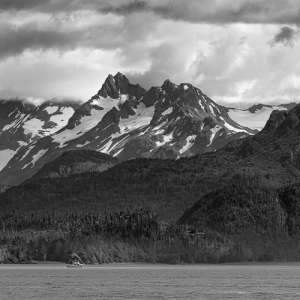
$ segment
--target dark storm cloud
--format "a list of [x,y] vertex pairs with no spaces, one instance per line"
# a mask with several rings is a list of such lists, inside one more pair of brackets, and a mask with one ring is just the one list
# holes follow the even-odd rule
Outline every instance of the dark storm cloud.
[[39,11],[51,13],[64,12],[71,12],[77,10],[88,10],[97,11],[101,13],[111,13],[121,15],[128,15],[133,13],[146,12],[151,12],[163,18],[167,19],[178,20],[195,23],[214,23],[218,24],[229,23],[262,23],[285,24],[296,24],[300,23],[300,1],[298,0],[233,0],[221,0],[223,1],[214,0],[152,0],[88,0],[0,0],[0,11],[5,11],[16,10],[14,11],[26,10]]
[[66,12],[70,12],[78,10],[87,9],[95,10],[101,2],[103,5],[106,1],[104,0],[100,2],[96,0],[0,0],[0,12],[9,11],[24,11],[26,10],[34,12],[45,12],[49,13]]
[[[3,57],[10,56],[14,56],[20,54],[27,49],[38,49],[61,48],[71,48],[75,46],[76,42],[76,37],[75,33],[63,34],[65,33],[54,31],[42,31],[37,29],[33,26],[24,26],[18,29],[8,26],[0,31],[0,56]],[[2,26],[2,28],[6,26]]]
[[30,11],[45,12],[54,13],[62,11],[71,11],[75,10],[81,6],[83,7],[82,2],[74,0],[61,0],[57,1],[49,0],[0,0],[0,12],[11,11],[21,11],[26,10]]
[[275,36],[273,40],[272,40],[270,44],[273,46],[276,44],[283,44],[284,46],[288,46],[293,47],[299,36],[299,29],[295,29],[287,26],[283,26]]
[[50,3],[52,1],[50,0],[1,0],[0,3],[0,11],[13,10],[18,10],[31,9],[41,7]]
[[112,34],[114,29],[108,30],[107,28],[99,27],[93,28],[93,30],[87,32],[83,30],[61,31],[54,29],[39,29],[36,24],[28,24],[18,28],[6,24],[2,24],[2,29],[0,32],[0,58],[4,58],[10,56],[15,56],[20,54],[27,50],[44,50],[55,49],[61,51],[66,51],[73,50],[79,47],[99,48],[106,49],[115,49],[117,46],[115,39],[109,38]]
[[108,7],[103,9],[103,11],[112,12],[119,14],[129,14],[133,12],[149,11],[151,8],[147,3],[146,1],[133,1],[126,4],[118,6],[109,5]]
[[200,1],[192,0],[177,0],[147,1],[135,0],[133,1],[124,1],[120,4],[118,2],[100,5],[98,8],[102,13],[112,13],[122,15],[126,15],[142,11],[154,13],[166,19],[180,20],[195,23],[214,23],[218,24],[229,23],[267,23],[280,24],[291,23],[296,24],[300,23],[300,2],[297,0],[285,0],[287,1],[275,0],[260,1],[258,0],[230,0],[219,1],[205,0]]

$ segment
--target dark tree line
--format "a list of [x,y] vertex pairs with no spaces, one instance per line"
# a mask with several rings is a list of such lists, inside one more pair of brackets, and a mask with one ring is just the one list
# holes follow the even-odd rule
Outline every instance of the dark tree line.
[[47,212],[47,210],[42,211],[9,211],[0,215],[0,247],[11,247],[14,254],[18,249],[29,259],[47,259],[64,261],[70,253],[75,252],[87,263],[120,262],[139,261],[177,263],[261,261],[300,261],[299,245],[300,209],[300,189],[298,185],[287,186],[278,189],[262,187],[255,182],[246,179],[215,191],[206,194],[181,216],[176,223],[162,221],[157,214],[145,208],[104,213],[94,210],[77,211],[67,210]]

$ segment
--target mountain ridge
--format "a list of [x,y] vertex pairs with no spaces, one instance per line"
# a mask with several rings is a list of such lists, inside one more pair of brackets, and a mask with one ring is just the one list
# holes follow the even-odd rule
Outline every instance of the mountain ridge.
[[[216,151],[178,159],[154,159],[141,158],[125,161],[101,173],[89,173],[73,175],[65,178],[41,179],[22,186],[9,189],[1,196],[1,207],[6,207],[22,209],[26,207],[48,207],[48,194],[55,194],[57,203],[76,203],[76,210],[86,206],[91,208],[95,207],[108,211],[113,209],[122,210],[128,207],[138,208],[147,207],[156,213],[162,218],[178,219],[181,213],[203,196],[213,190],[228,186],[236,182],[252,181],[264,188],[279,188],[285,185],[299,182],[300,170],[300,152],[299,148],[300,122],[300,104],[288,112],[280,111],[274,111],[263,130],[255,135],[232,141],[224,147]],[[22,194],[22,201],[19,200]]]
[[[232,117],[232,112],[227,108],[217,104],[199,89],[188,83],[177,85],[166,79],[161,87],[152,87],[147,91],[138,85],[131,84],[124,74],[118,73],[114,76],[109,75],[96,95],[92,96],[90,100],[77,107],[65,123],[54,132],[46,136],[40,136],[35,140],[31,140],[11,154],[12,158],[7,163],[0,173],[0,182],[4,185],[17,185],[29,178],[48,162],[53,160],[66,151],[79,149],[94,150],[109,154],[122,160],[141,157],[171,158],[175,159],[216,150],[221,148],[233,140],[252,135],[258,131],[238,124]],[[3,129],[0,135],[7,133]],[[46,117],[51,119],[52,115]]]

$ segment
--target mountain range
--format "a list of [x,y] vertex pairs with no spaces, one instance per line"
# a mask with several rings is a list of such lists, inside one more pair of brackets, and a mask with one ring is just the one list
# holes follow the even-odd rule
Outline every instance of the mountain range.
[[[6,137],[6,145],[20,146],[18,139],[14,139],[14,131],[24,137],[23,144],[0,173],[4,184],[23,184],[9,188],[0,195],[0,262],[15,262],[33,259],[63,260],[75,251],[85,263],[133,261],[179,263],[188,262],[298,261],[300,228],[299,218],[300,134],[300,104],[283,105],[274,107],[260,104],[243,110],[220,106],[188,84],[175,85],[167,81],[160,87],[152,88],[146,92],[139,85],[131,85],[120,73],[114,77],[109,76],[98,94],[82,105],[75,106],[72,116],[62,124],[51,125],[62,127],[51,133],[43,121],[37,123],[37,113],[32,114],[11,126],[3,121],[1,135]],[[51,116],[51,109],[56,105],[51,102],[43,109]],[[26,126],[26,121],[35,122],[36,127]],[[53,112],[67,110],[57,105]],[[156,94],[165,96],[152,97],[146,95],[150,92]],[[33,112],[40,111],[40,107],[30,106]],[[13,182],[8,175],[16,176],[17,180]],[[147,156],[145,144],[151,146]],[[172,132],[171,142],[166,138]],[[194,140],[188,139],[194,133]],[[191,109],[198,103],[197,109]],[[29,127],[33,132],[28,134]]]
[[[188,208],[208,192],[230,185],[235,182],[254,181],[260,186],[271,188],[278,188],[288,184],[298,183],[300,173],[300,161],[299,132],[300,104],[288,111],[273,110],[264,128],[255,135],[234,140],[222,148],[215,151],[177,159],[145,158],[134,159],[121,162],[110,162],[113,166],[104,172],[84,172],[70,173],[72,176],[38,176],[25,185],[9,189],[1,195],[1,205],[3,209],[7,207],[25,209],[31,207],[38,209],[44,209],[49,206],[58,205],[63,207],[69,203],[80,210],[87,206],[91,209],[95,207],[104,211],[109,211],[116,208],[120,210],[130,207],[147,207],[158,214],[161,218],[174,221]],[[101,154],[104,161],[115,158]],[[49,163],[49,170],[57,169]],[[72,165],[71,160],[67,160],[67,164]],[[62,160],[58,158],[53,165]],[[54,196],[55,202],[49,201]],[[81,155],[85,155],[83,149]]]
[[99,91],[85,103],[47,101],[38,106],[21,101],[0,101],[0,181],[2,186],[10,186],[17,185],[29,179],[35,174],[46,174],[40,171],[44,166],[62,155],[65,151],[76,150],[93,150],[110,155],[121,161],[139,157],[154,158],[170,158],[175,159],[218,150],[233,140],[249,137],[259,131],[263,126],[274,109],[285,110],[296,105],[295,102],[289,105],[273,106],[259,104],[251,107],[247,110],[228,108],[217,104],[199,89],[187,83],[177,85],[167,80],[159,87],[152,87],[147,91],[137,84],[131,84],[124,74],[118,73],[114,76],[109,75]]

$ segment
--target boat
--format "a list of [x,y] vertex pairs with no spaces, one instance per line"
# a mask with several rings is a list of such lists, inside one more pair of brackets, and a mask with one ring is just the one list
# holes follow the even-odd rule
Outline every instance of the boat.
[[80,263],[82,262],[77,261],[73,261],[67,264],[67,268],[83,268],[84,264]]

